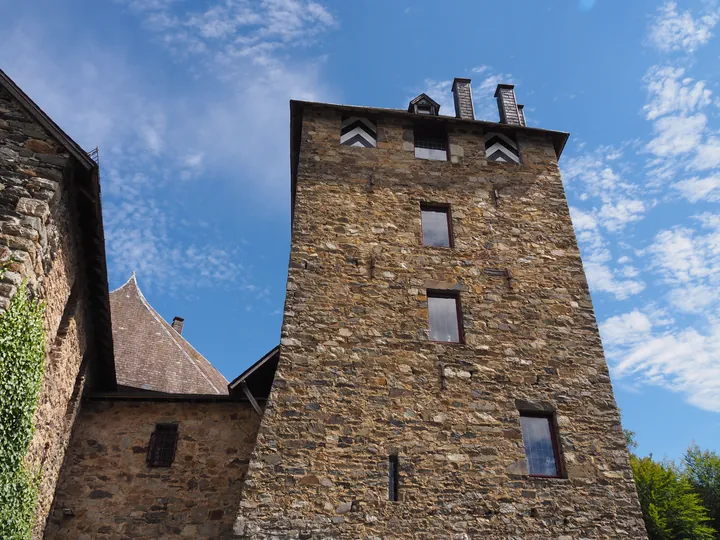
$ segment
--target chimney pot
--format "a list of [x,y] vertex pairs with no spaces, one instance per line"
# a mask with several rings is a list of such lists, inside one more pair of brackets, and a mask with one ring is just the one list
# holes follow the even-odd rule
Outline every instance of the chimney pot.
[[518,107],[514,91],[514,85],[510,84],[498,84],[495,94],[497,100],[501,123],[520,125],[524,125],[521,119],[521,112]]
[[174,330],[179,334],[182,334],[182,332],[184,324],[184,318],[175,316],[173,320],[171,325]]
[[475,120],[471,86],[471,79],[467,78],[455,78],[453,82],[452,89],[454,96],[454,101],[456,116],[458,118]]

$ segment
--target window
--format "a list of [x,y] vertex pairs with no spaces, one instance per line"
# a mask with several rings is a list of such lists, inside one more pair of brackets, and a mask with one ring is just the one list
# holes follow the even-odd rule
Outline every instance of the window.
[[421,204],[422,234],[423,245],[443,247],[452,247],[450,209],[449,205],[443,205]]
[[430,339],[433,341],[446,342],[454,342],[459,343],[462,339],[460,319],[460,314],[459,297],[455,294],[442,291],[428,291],[428,308],[430,332]]
[[399,469],[399,461],[397,455],[388,455],[388,497],[390,501],[398,501]]
[[151,467],[169,467],[174,461],[178,437],[178,424],[156,424],[155,430],[151,436],[147,457],[147,464]]
[[546,477],[561,477],[560,469],[559,448],[556,431],[553,422],[552,414],[546,413],[529,413],[521,412],[520,418],[529,474],[533,476]]
[[437,130],[422,130],[416,129],[414,135],[415,157],[420,159],[439,160],[447,161],[447,136],[444,132]]

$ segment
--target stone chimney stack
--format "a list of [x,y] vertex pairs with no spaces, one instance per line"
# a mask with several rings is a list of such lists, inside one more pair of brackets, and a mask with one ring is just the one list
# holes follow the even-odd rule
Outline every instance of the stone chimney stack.
[[455,78],[453,82],[452,91],[454,95],[454,103],[457,118],[475,120],[472,96],[471,85],[471,79],[467,78]]
[[508,84],[498,84],[495,94],[497,100],[500,117],[500,123],[519,125],[524,125],[524,117],[518,107],[514,91],[514,85]]
[[184,324],[184,318],[175,316],[173,320],[171,325],[174,330],[179,334],[182,334],[182,332]]

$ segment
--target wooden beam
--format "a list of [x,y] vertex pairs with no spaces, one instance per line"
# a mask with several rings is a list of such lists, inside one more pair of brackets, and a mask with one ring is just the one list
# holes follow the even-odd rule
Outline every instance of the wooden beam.
[[250,402],[254,409],[261,418],[263,416],[263,412],[259,405],[253,396],[248,387],[245,381],[241,381],[241,387],[246,396]]

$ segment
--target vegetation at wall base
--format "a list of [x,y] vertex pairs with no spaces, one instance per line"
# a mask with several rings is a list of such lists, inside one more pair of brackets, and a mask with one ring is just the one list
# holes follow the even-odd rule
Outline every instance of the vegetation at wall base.
[[44,305],[31,297],[27,286],[23,283],[11,300],[6,312],[0,315],[0,538],[10,540],[30,539],[40,477],[39,473],[27,469],[26,454],[34,432],[33,421],[43,377],[45,350],[45,338],[43,326],[44,314]]

